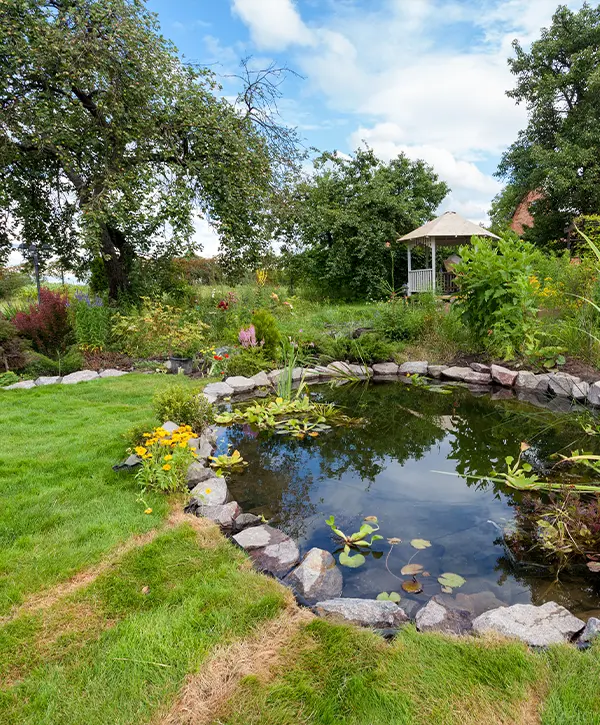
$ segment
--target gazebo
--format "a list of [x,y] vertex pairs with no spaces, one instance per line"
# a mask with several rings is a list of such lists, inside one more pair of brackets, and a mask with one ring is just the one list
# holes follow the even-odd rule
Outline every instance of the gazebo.
[[[449,272],[443,273],[440,280],[436,280],[436,248],[470,244],[472,236],[481,237],[500,238],[494,234],[454,212],[449,211],[398,239],[398,241],[406,244],[408,249],[408,295],[417,292],[431,291],[436,292],[436,287],[447,293],[450,280],[453,275]],[[430,250],[431,266],[420,269],[412,269],[412,252],[415,247],[423,247]]]

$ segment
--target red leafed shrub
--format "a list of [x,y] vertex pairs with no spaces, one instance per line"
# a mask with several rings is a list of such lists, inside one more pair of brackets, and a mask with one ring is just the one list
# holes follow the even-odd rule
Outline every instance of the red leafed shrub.
[[42,287],[40,295],[40,304],[31,304],[28,312],[19,312],[13,319],[13,323],[22,336],[31,340],[34,349],[38,352],[51,357],[65,350],[71,330],[68,314],[68,299],[67,295],[52,291]]

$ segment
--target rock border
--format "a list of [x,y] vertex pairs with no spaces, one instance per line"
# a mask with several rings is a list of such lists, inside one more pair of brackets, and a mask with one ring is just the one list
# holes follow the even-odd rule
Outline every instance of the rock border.
[[99,372],[92,370],[85,369],[63,376],[41,376],[34,380],[24,380],[2,388],[0,390],[29,389],[56,384],[74,384],[91,381],[97,379],[114,377],[118,377],[129,374],[128,372],[115,369],[104,369]]

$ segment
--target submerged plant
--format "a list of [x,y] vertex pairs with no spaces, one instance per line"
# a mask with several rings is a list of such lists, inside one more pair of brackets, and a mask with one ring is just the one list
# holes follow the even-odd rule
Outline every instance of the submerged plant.
[[360,553],[352,554],[352,549],[366,549],[371,547],[374,542],[383,538],[383,537],[375,533],[379,528],[377,517],[373,516],[366,517],[358,532],[348,535],[335,526],[335,518],[332,514],[325,522],[344,545],[344,549],[339,556],[339,563],[344,566],[355,568],[365,563],[365,557]]

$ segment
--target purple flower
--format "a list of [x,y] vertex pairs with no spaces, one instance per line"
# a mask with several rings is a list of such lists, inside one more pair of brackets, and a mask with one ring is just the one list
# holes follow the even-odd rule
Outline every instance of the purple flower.
[[257,345],[256,334],[254,326],[250,325],[247,329],[241,328],[239,332],[238,339],[242,347],[245,348],[256,347]]

